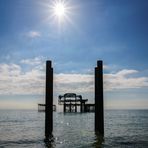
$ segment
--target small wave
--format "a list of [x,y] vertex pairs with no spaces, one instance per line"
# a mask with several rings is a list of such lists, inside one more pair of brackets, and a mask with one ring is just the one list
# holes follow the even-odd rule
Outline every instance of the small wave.
[[44,141],[42,140],[25,140],[13,141],[9,140],[11,141],[8,140],[6,141],[0,141],[0,146],[6,146],[10,145],[8,146],[16,144],[14,145],[25,144],[27,145],[28,144],[36,144],[41,143]]

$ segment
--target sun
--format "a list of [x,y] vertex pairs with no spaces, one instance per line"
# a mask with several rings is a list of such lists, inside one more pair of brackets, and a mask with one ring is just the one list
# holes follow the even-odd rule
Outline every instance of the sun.
[[67,11],[66,8],[67,10],[65,3],[61,1],[56,1],[53,6],[52,9],[54,17],[55,16],[59,18],[59,19],[63,19],[66,15]]
[[74,9],[71,3],[69,2],[71,1],[65,0],[51,0],[51,2],[47,5],[48,11],[46,8],[48,15],[49,13],[49,17],[47,19],[49,18],[51,20],[49,20],[51,24],[58,24],[61,30],[61,26],[62,27],[69,23],[73,24],[71,19],[73,15],[73,11]]
[[59,17],[60,17],[64,16],[66,11],[65,12],[65,8],[64,4],[60,3],[57,3],[54,7],[54,14]]

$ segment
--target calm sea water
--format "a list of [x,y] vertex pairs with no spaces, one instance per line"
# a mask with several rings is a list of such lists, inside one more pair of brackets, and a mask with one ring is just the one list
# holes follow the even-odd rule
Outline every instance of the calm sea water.
[[34,111],[15,110],[11,111],[1,110],[0,113],[0,148],[12,148],[16,147],[21,148],[21,147],[34,148],[50,147],[63,148],[95,148],[104,147],[102,148],[107,148],[111,147],[116,148],[148,148],[148,110],[109,110],[105,111],[105,137],[103,138],[96,136],[94,132],[94,113],[82,113],[84,114],[79,113],[75,114],[76,113],[65,113],[67,114],[59,113],[54,112],[54,127],[53,136],[50,142],[44,142],[44,118],[45,116],[43,112],[41,113]]

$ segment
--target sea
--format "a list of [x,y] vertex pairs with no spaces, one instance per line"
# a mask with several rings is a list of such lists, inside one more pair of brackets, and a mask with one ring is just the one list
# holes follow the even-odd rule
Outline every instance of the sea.
[[117,148],[148,148],[148,110],[105,110],[104,114],[105,124],[105,133],[104,137],[100,136],[94,132],[94,113],[70,113],[54,112],[53,115],[54,120],[53,127],[53,134],[49,140],[49,141],[45,140],[44,132],[45,130],[45,112],[39,112],[36,110],[0,110],[0,148],[112,148],[110,147]]

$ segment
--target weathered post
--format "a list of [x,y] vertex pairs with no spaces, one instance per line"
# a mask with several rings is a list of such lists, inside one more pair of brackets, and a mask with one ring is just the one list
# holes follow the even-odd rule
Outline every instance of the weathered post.
[[95,67],[95,131],[103,136],[104,134],[104,113],[103,98],[103,61],[97,61],[97,67]]
[[77,112],[77,108],[76,97],[75,98],[75,112]]
[[83,112],[83,108],[81,107],[83,107],[82,100],[82,96],[80,94],[80,112],[82,113]]
[[47,140],[52,134],[53,128],[53,73],[52,62],[50,61],[46,61],[46,99],[45,103],[46,101],[45,110],[45,136]]
[[64,97],[64,103],[63,110],[65,114],[66,111],[66,107],[65,96]]
[[83,107],[82,109],[83,105],[81,100],[80,105],[80,111],[82,114],[83,111]]

